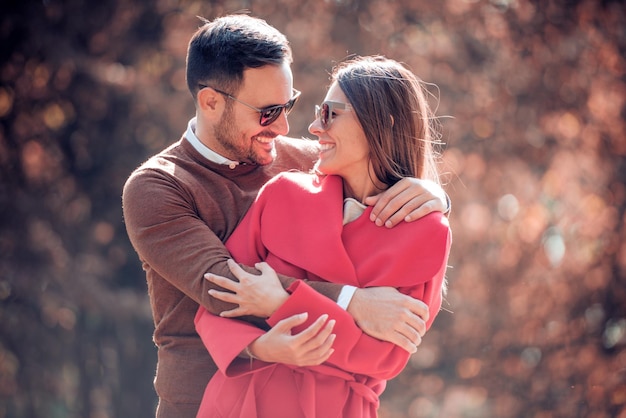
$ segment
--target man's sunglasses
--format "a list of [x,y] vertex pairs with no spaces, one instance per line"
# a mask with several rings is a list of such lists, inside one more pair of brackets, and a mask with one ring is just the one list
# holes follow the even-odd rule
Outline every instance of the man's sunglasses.
[[350,110],[353,108],[350,104],[338,102],[330,101],[326,101],[319,105],[315,105],[315,114],[316,118],[319,118],[323,128],[327,130],[333,120],[333,114],[335,109],[344,110]]
[[[285,110],[285,114],[288,115],[291,111],[296,102],[301,94],[301,92],[295,89],[292,89],[293,95],[289,101],[283,105],[273,105],[262,108],[258,108],[238,99],[230,94],[212,87],[216,92],[225,96],[254,110],[260,114],[260,118],[259,122],[261,126],[267,126],[273,123],[280,115],[283,109]],[[199,84],[201,89],[209,87],[205,85]]]

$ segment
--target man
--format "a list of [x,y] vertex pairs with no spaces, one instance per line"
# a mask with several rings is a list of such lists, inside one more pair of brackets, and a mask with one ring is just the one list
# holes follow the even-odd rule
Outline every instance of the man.
[[[207,273],[236,279],[228,266],[229,254],[223,245],[252,202],[261,186],[277,173],[288,169],[311,170],[319,149],[316,142],[283,137],[289,132],[287,115],[300,94],[293,87],[290,47],[284,35],[262,21],[245,15],[222,17],[201,27],[190,41],[187,59],[187,83],[196,105],[196,117],[191,120],[182,139],[147,161],[129,177],[123,192],[124,215],[128,234],[143,263],[155,325],[154,340],[159,350],[155,387],[159,398],[157,417],[195,417],[205,386],[217,368],[194,330],[193,318],[200,304],[214,314],[245,315],[244,319],[265,327],[263,319],[271,314],[266,306],[255,305],[255,288],[256,270],[246,267],[247,273],[234,269],[242,279],[235,305],[214,298],[208,291],[221,289],[203,276]],[[425,305],[388,288],[355,289],[329,283],[315,282],[310,285],[346,308],[366,333],[415,351],[424,331]],[[378,199],[374,212],[377,224],[396,223],[406,217],[415,218],[432,210],[444,210],[445,199],[438,199],[414,179],[405,179]],[[285,289],[293,282],[293,278],[279,277]],[[272,274],[264,266],[262,274]],[[424,208],[411,210],[425,202]]]

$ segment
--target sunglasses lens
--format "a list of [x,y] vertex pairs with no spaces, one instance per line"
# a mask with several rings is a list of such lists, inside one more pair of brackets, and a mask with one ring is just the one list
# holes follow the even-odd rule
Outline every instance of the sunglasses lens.
[[323,103],[321,107],[320,118],[321,123],[324,128],[327,128],[330,123],[330,109],[328,104],[327,103]]
[[297,99],[293,98],[295,99],[292,99],[284,106],[285,112],[288,115],[290,113],[294,106]]
[[278,105],[274,106],[264,109],[261,113],[260,122],[261,126],[267,126],[274,122],[280,115],[283,109],[285,110],[285,114],[287,115],[290,113],[301,93],[297,92],[296,96],[290,100],[284,105]]
[[279,116],[283,108],[283,106],[276,106],[271,108],[264,110],[261,114],[260,122],[261,126],[265,126],[269,125],[275,121]]

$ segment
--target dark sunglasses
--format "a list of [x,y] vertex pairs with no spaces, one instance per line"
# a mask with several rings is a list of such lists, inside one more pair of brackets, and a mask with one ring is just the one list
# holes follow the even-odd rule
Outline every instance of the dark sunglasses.
[[[262,108],[258,108],[238,99],[231,95],[215,88],[211,87],[215,91],[229,98],[254,110],[260,114],[260,118],[259,122],[261,126],[267,126],[273,123],[280,115],[283,109],[284,109],[286,116],[290,113],[293,107],[301,94],[301,92],[295,89],[292,89],[293,95],[289,101],[283,105],[273,105]],[[200,88],[206,88],[211,86],[199,84]]]
[[330,101],[326,101],[319,105],[315,105],[315,114],[316,118],[319,118],[323,128],[326,129],[329,127],[333,120],[334,109],[345,110],[349,111],[353,108],[350,104],[338,102]]

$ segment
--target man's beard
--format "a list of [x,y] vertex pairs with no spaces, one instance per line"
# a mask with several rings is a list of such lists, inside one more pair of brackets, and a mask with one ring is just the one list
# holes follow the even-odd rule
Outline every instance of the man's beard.
[[277,135],[270,130],[263,131],[251,139],[241,136],[239,131],[236,128],[237,122],[234,120],[232,108],[225,110],[220,120],[214,129],[215,137],[228,153],[228,158],[242,163],[264,165],[271,163],[274,159],[276,155],[275,147],[271,154],[271,159],[269,160],[265,157],[261,157],[255,151],[253,145],[256,137],[260,137],[275,138]]

